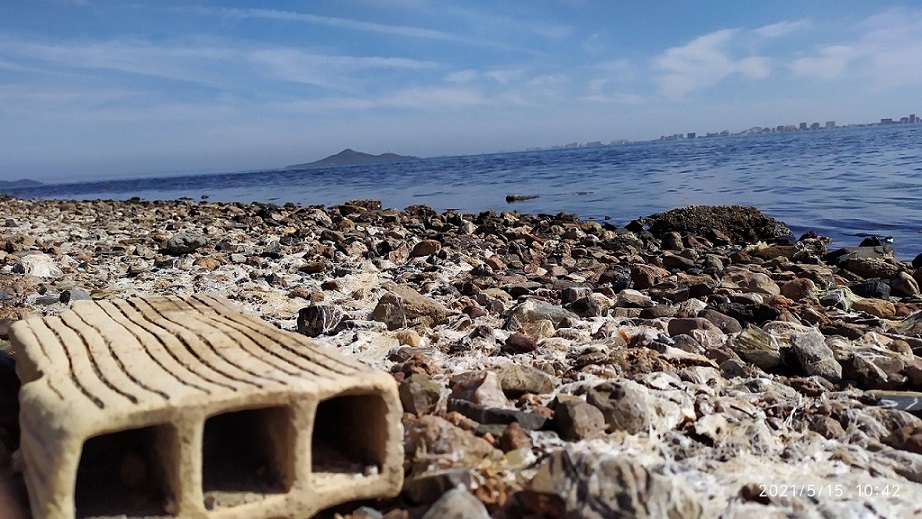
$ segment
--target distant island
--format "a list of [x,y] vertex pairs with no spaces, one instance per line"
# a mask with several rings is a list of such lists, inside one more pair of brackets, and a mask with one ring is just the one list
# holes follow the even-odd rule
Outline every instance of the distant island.
[[42,183],[34,180],[26,179],[21,179],[14,181],[8,181],[0,180],[0,190],[11,188],[19,188],[32,187],[42,185]]
[[374,155],[356,151],[348,148],[341,152],[313,162],[298,164],[287,166],[287,169],[295,169],[316,166],[330,166],[379,163],[396,162],[414,160],[420,160],[419,157],[409,156],[404,156],[392,153],[385,153],[378,155]]

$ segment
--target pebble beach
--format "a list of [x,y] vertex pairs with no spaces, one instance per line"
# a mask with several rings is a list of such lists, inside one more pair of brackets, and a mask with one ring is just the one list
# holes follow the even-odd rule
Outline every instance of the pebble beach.
[[814,234],[793,237],[786,225],[749,206],[696,206],[680,208],[628,222],[587,222],[573,215],[438,212],[424,205],[389,210],[375,200],[356,200],[329,207],[192,201],[95,201],[27,200],[0,195],[0,462],[14,501],[25,502],[18,477],[15,358],[9,351],[9,325],[19,319],[60,314],[75,301],[154,295],[215,294],[286,331],[307,335],[327,347],[394,376],[404,409],[405,484],[397,499],[342,505],[322,517],[669,518],[905,518],[922,516],[922,259],[901,262],[892,246],[878,239],[844,245]]

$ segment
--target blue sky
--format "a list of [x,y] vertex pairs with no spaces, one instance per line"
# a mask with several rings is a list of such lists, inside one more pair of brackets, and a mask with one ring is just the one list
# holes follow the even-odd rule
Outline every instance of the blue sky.
[[471,154],[575,142],[649,139],[672,133],[730,130],[804,122],[861,123],[922,112],[922,5],[915,2],[817,1],[802,2],[561,0],[541,1],[326,0],[277,2],[2,0],[0,16],[0,179],[59,180],[259,169],[315,160],[349,147],[372,153],[392,152],[422,156]]

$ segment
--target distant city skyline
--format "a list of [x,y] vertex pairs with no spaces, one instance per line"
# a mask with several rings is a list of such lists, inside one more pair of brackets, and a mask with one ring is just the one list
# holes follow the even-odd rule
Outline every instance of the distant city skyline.
[[648,140],[676,132],[712,132],[768,122],[872,121],[917,105],[922,81],[922,5],[908,0],[815,0],[808,2],[747,2],[715,0],[704,6],[698,2],[578,0],[441,1],[427,0],[277,0],[136,0],[128,3],[97,0],[4,0],[0,25],[0,179],[77,180],[256,170],[312,161],[350,147],[374,155],[388,151],[422,157],[477,154],[570,142]]
[[899,124],[915,124],[922,123],[922,119],[914,113],[896,118],[882,118],[878,121],[857,123],[837,124],[835,120],[827,120],[821,123],[817,121],[811,122],[802,121],[796,124],[783,124],[772,127],[768,126],[754,126],[740,130],[731,131],[726,129],[718,131],[701,133],[697,132],[688,132],[662,135],[658,138],[641,140],[621,139],[613,140],[607,143],[599,140],[582,143],[578,142],[572,142],[563,145],[557,144],[545,147],[534,147],[526,148],[525,151],[532,151],[588,147],[598,147],[643,142],[671,140],[682,140],[726,136],[753,135],[770,133],[825,130],[841,128],[860,127]]

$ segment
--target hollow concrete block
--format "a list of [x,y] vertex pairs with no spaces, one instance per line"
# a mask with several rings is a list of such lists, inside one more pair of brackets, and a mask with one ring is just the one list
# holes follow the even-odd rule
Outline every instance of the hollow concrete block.
[[33,517],[67,519],[76,517],[303,518],[334,505],[353,500],[395,496],[401,489],[403,474],[401,407],[394,378],[327,349],[306,337],[281,330],[257,318],[238,311],[225,300],[206,296],[79,301],[59,316],[19,321],[10,330],[22,387],[20,393],[21,448]]

